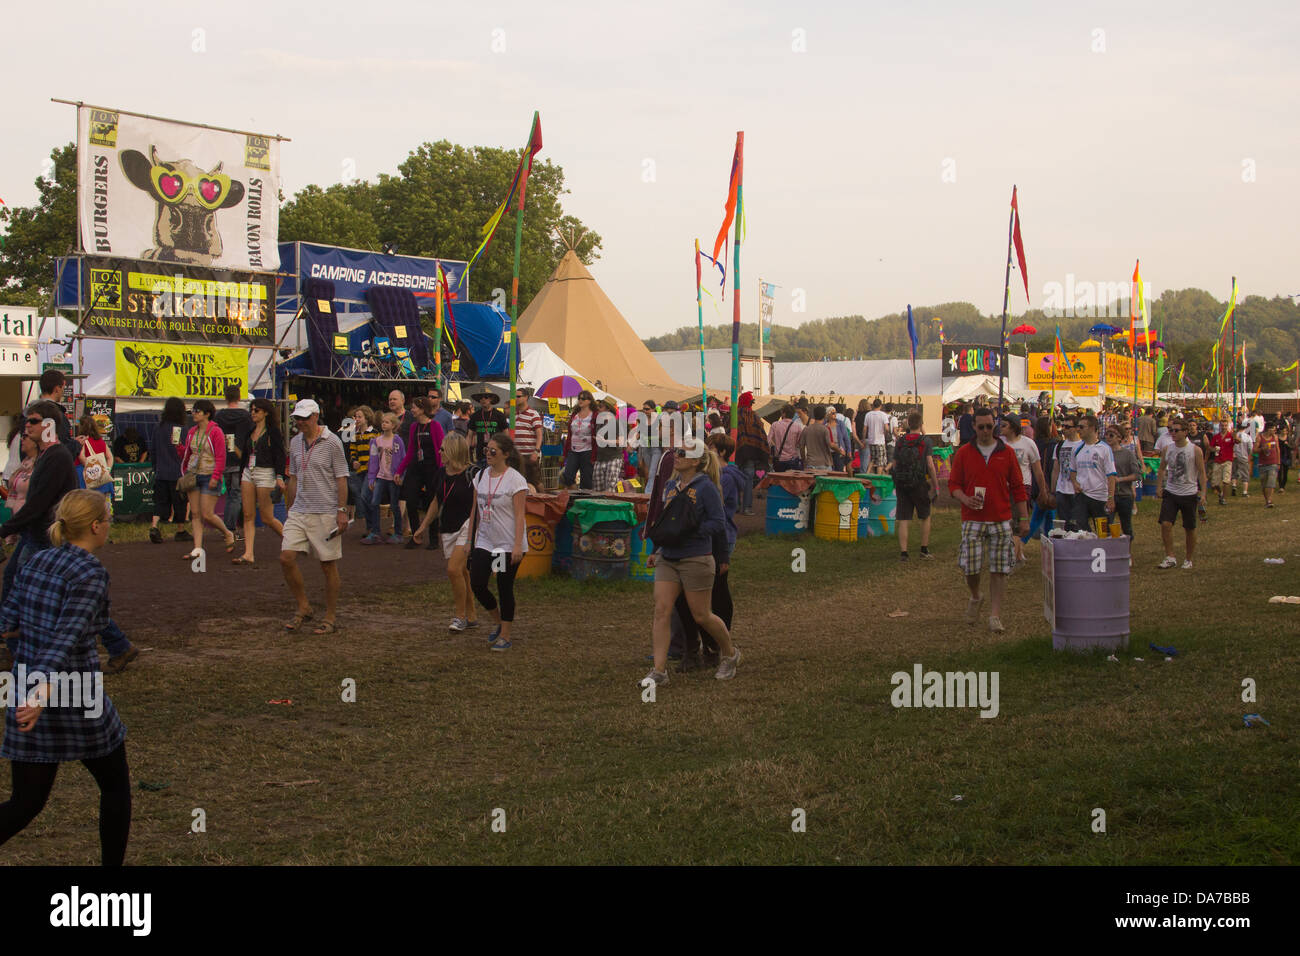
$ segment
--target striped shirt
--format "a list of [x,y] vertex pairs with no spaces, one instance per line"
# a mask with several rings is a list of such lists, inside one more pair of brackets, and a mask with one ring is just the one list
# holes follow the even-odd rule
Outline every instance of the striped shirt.
[[538,453],[537,433],[540,429],[542,420],[540,413],[531,407],[526,407],[517,411],[516,418],[515,444],[518,452],[522,458]]
[[288,475],[297,478],[295,497],[290,511],[307,514],[326,514],[335,512],[345,502],[340,502],[336,479],[348,477],[348,464],[341,440],[326,428],[322,427],[320,434],[310,446],[306,446],[305,437],[302,433],[295,435],[290,442]]
[[370,452],[370,443],[372,439],[377,437],[379,433],[372,428],[357,434],[355,441],[347,443],[347,456],[353,472],[363,474],[367,472]]

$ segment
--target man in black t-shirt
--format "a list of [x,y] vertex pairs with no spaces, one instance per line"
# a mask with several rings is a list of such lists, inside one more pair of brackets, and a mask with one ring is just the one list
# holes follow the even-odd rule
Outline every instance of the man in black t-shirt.
[[509,425],[508,420],[503,412],[493,407],[500,401],[495,393],[486,390],[470,396],[480,405],[469,417],[469,433],[473,442],[475,461],[482,461],[485,456],[485,450],[488,439],[499,432],[507,432]]

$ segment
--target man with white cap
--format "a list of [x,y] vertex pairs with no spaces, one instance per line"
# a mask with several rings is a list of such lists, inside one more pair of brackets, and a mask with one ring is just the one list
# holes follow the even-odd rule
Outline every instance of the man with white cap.
[[320,635],[332,634],[336,629],[335,620],[340,581],[337,564],[342,555],[342,534],[347,528],[347,490],[348,464],[341,440],[320,423],[320,406],[311,398],[297,401],[292,413],[298,432],[289,443],[288,482],[285,495],[288,512],[284,525],[280,562],[287,585],[297,604],[296,616],[284,628],[295,631],[314,616],[297,563],[297,553],[313,552],[321,564],[326,584],[326,606],[324,618],[312,633]]

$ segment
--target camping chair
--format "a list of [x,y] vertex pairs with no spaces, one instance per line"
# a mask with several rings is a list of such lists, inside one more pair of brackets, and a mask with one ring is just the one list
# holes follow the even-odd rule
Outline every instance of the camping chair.
[[416,369],[410,357],[410,353],[408,349],[403,347],[394,347],[392,351],[395,361],[397,370],[401,377],[414,379],[419,377]]

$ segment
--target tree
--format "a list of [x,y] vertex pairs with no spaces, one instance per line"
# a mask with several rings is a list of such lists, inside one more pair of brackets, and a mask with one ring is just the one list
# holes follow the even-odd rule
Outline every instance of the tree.
[[366,207],[367,192],[376,188],[367,183],[347,185],[336,185],[324,190],[315,185],[308,185],[281,208],[278,239],[283,242],[302,241],[373,251],[380,250],[379,230],[373,215]]
[[38,177],[35,182],[40,194],[36,206],[0,209],[0,221],[7,222],[7,230],[0,256],[0,296],[5,304],[43,307],[47,305],[55,276],[53,258],[65,255],[77,247],[76,172],[76,145],[70,143],[54,150],[49,154],[53,164],[53,178]]
[[[481,229],[505,197],[519,159],[519,151],[482,147],[465,148],[444,140],[420,145],[399,167],[399,176],[381,175],[378,184],[380,240],[394,243],[400,253],[467,259],[481,241]],[[574,249],[580,260],[590,265],[602,241],[599,236],[562,211],[561,198],[566,192],[562,168],[548,160],[533,165],[527,187],[522,236],[519,295],[521,311],[547,280],[567,247],[554,231],[581,236]],[[490,299],[497,288],[508,298],[513,268],[515,214],[512,209],[504,214],[491,245],[475,264],[468,284],[473,298]]]

